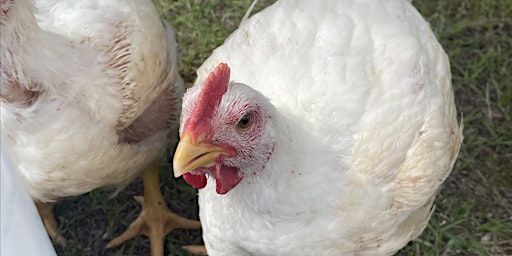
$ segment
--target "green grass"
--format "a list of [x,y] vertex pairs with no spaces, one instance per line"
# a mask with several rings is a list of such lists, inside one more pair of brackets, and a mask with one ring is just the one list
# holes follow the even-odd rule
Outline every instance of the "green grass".
[[[512,77],[511,73],[512,45],[512,0],[412,0],[414,4],[429,22],[450,57],[457,106],[464,119],[464,143],[452,174],[445,183],[436,201],[436,208],[429,225],[421,236],[399,252],[399,255],[512,255]],[[106,251],[102,249],[111,238],[121,233],[139,213],[140,209],[132,198],[142,192],[141,181],[137,180],[115,198],[109,199],[109,191],[97,190],[85,195],[68,199],[57,206],[56,211],[64,235],[68,240],[68,247],[58,250],[59,255],[149,255],[149,240],[139,237],[115,249]],[[155,0],[163,17],[176,27],[180,54],[180,71],[189,85],[195,80],[195,71],[204,60],[236,27],[250,4],[250,0],[227,1],[213,0]],[[197,218],[196,191],[170,175],[171,169],[167,163],[163,169],[161,179],[163,193],[171,209],[177,213],[190,218]],[[174,231],[166,239],[166,252],[170,255],[187,255],[178,248],[186,244],[201,244],[199,231]],[[267,0],[258,2],[256,12],[273,1]]]
[[435,1],[412,1],[429,22],[450,57],[453,81],[457,106],[464,118],[464,133],[465,139],[456,165],[436,201],[436,211],[423,235],[402,251],[402,255],[512,255],[512,124],[511,120],[512,106],[512,75],[510,75],[512,48],[512,20],[510,16],[512,12],[512,2],[507,0],[461,1],[439,0]]

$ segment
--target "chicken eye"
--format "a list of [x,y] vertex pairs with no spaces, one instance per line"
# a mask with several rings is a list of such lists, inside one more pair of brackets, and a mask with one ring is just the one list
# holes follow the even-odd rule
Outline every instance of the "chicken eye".
[[248,130],[251,126],[253,122],[253,119],[252,114],[246,114],[240,119],[237,125],[238,130],[244,132]]

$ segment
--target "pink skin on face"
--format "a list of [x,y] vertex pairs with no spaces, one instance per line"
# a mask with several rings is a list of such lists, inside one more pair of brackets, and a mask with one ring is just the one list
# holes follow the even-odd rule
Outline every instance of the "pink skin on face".
[[[196,137],[200,134],[206,134],[205,142],[210,139],[213,129],[210,122],[212,118],[214,107],[218,105],[226,91],[229,83],[230,69],[225,63],[221,63],[216,68],[207,78],[198,99],[197,108],[193,115],[185,122],[184,129]],[[214,175],[216,182],[216,191],[220,194],[225,194],[242,181],[243,175],[239,174],[238,168],[225,166],[222,163],[222,155],[216,159],[216,166],[209,168],[201,168],[185,174],[183,176],[186,182],[198,189],[205,188],[207,181],[206,174]],[[235,152],[232,150],[225,150],[229,152]]]

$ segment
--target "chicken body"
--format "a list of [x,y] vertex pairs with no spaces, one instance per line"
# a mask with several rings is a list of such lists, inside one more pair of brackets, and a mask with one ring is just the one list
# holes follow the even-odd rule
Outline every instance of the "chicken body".
[[457,121],[448,58],[426,22],[408,1],[400,0],[379,1],[375,0],[311,1],[281,0],[244,22],[212,55],[199,69],[197,82],[184,96],[181,126],[181,138],[174,160],[175,173],[200,190],[199,195],[200,215],[206,247],[210,255],[391,255],[420,234],[428,223],[434,199],[442,183],[451,171],[463,138]]
[[[150,0],[104,0],[100,1],[82,0],[77,1],[43,0],[1,0],[2,15],[1,20],[2,41],[1,48],[1,129],[13,154],[14,161],[35,202],[54,202],[59,198],[82,194],[98,187],[113,186],[120,190],[144,170],[149,170],[143,176],[146,192],[145,208],[160,207],[166,218],[170,218],[158,186],[158,167],[166,152],[166,146],[175,143],[177,138],[168,134],[177,134],[184,84],[177,67],[177,45],[173,30],[162,21]],[[155,226],[168,231],[159,234],[157,240],[164,236],[171,229],[166,221]],[[108,245],[113,246],[136,235],[130,232]],[[53,237],[56,228],[54,222],[48,230]],[[53,218],[51,206],[44,211]],[[199,229],[199,223],[195,221],[194,227]],[[152,221],[159,218],[149,216]]]
[[82,194],[96,188],[109,185],[120,186],[125,185],[136,177],[144,167],[163,156],[169,130],[177,128],[181,97],[184,90],[182,79],[177,72],[176,61],[176,44],[172,30],[164,26],[150,1],[38,1],[36,10],[30,1],[17,0],[2,19],[2,128],[33,198],[39,201],[53,201],[60,197]]

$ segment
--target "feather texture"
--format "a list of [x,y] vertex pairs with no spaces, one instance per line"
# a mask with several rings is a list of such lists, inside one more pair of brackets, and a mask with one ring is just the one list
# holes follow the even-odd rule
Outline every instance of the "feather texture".
[[[243,180],[226,195],[216,193],[216,175],[209,175],[206,187],[199,192],[200,217],[203,227],[203,236],[210,255],[391,255],[420,234],[428,223],[434,199],[442,183],[450,173],[462,142],[462,133],[457,122],[448,58],[427,23],[407,0],[378,1],[374,0],[311,1],[281,0],[247,20],[199,67],[197,83],[184,96],[181,133],[190,132],[182,125],[196,114],[196,102],[208,75],[221,62],[231,67],[231,81],[227,91],[213,113],[210,124],[216,132],[205,139],[222,145],[228,143],[242,152],[252,150],[253,155],[242,156],[236,161],[224,156],[216,161],[229,166],[236,166]],[[261,138],[267,140],[260,145],[270,145],[270,156],[260,169],[251,158],[259,152],[230,134],[230,118],[249,104],[260,106],[267,115]],[[205,170],[199,169],[190,173],[196,174]]]
[[138,175],[143,168],[164,155],[169,130],[177,130],[181,98],[184,90],[183,81],[177,71],[176,41],[172,29],[161,21],[155,8],[149,0],[70,1],[38,0],[35,4],[28,0],[3,1],[2,32],[1,58],[2,85],[2,130],[13,153],[14,160],[29,188],[30,193],[36,201],[53,201],[57,198],[85,193],[97,187],[110,186],[122,187]]

